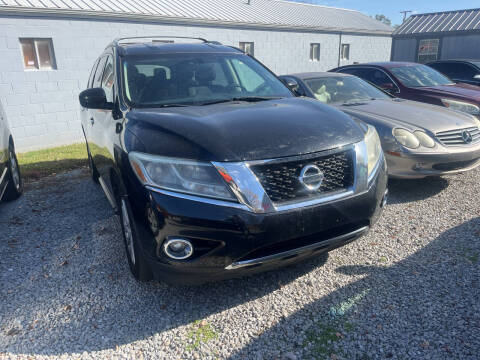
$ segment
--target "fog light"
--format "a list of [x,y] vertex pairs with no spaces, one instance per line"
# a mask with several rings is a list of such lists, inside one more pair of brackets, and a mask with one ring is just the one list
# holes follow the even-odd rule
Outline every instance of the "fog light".
[[178,260],[186,259],[190,257],[193,253],[193,247],[190,241],[183,239],[170,239],[164,242],[163,248],[165,253],[171,258]]
[[419,162],[414,165],[413,170],[417,171],[425,169],[427,166],[427,164],[425,163]]

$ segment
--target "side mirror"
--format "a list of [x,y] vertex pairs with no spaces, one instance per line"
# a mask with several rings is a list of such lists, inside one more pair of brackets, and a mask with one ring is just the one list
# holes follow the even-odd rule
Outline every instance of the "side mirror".
[[297,81],[291,78],[287,78],[282,80],[284,81],[284,82],[287,86],[294,94],[298,96],[299,85]]
[[394,85],[391,83],[383,83],[385,84],[380,84],[379,87],[385,91],[389,93],[395,93],[396,90]]
[[81,92],[79,96],[79,100],[82,107],[90,109],[113,110],[113,103],[107,102],[106,96],[105,92],[103,88],[91,88]]

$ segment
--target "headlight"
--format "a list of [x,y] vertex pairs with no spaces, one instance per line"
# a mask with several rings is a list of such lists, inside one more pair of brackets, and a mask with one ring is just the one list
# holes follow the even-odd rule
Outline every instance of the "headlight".
[[480,114],[480,108],[476,105],[470,103],[449,99],[441,99],[442,102],[445,107],[455,110],[463,112],[474,115],[476,115]]
[[365,137],[365,141],[367,150],[368,168],[368,177],[370,177],[382,154],[382,150],[380,140],[377,132],[374,127],[368,125],[368,129]]
[[474,116],[472,116],[473,119],[477,127],[480,129],[480,120]]
[[415,136],[419,141],[422,146],[429,148],[433,148],[435,145],[435,141],[428,135],[425,132],[421,131],[415,131],[414,134]]
[[168,190],[196,195],[233,201],[237,199],[228,189],[226,184],[214,166],[210,163],[162,157],[134,152],[129,153],[129,154],[129,159],[133,169],[138,178],[144,185],[148,185]]
[[420,146],[420,142],[418,138],[409,131],[404,129],[398,128],[393,130],[393,134],[396,140],[402,145],[408,148],[415,149],[419,147]]

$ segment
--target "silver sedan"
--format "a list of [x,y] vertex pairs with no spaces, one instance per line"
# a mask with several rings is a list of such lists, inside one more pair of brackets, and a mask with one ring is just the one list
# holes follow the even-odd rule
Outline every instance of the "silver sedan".
[[471,115],[428,104],[395,98],[363,80],[351,75],[335,73],[304,73],[283,76],[281,77],[298,95],[310,97],[336,107],[351,116],[374,126],[379,134],[387,162],[389,176],[399,178],[417,178],[459,173],[470,170],[480,165],[480,121]]

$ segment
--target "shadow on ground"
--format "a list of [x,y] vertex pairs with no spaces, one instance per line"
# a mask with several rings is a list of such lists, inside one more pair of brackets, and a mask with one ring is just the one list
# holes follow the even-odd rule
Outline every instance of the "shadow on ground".
[[337,290],[301,309],[264,333],[234,355],[232,359],[246,359],[284,338],[303,339],[293,343],[290,351],[303,353],[300,358],[329,359],[333,358],[352,359],[382,359],[389,358],[412,359],[424,358],[433,359],[477,359],[480,346],[480,268],[479,260],[480,218],[476,218],[443,233],[422,250],[392,266],[340,266],[335,271],[349,275],[366,275],[362,279]]
[[416,179],[390,179],[388,184],[389,192],[388,204],[398,204],[416,201],[420,201],[434,196],[440,193],[449,186],[449,181],[447,178],[439,177],[426,177],[428,178]]
[[116,345],[128,344],[195,321],[263,296],[324,264],[328,258],[327,254],[301,264],[247,278],[237,279],[195,287],[178,287],[156,282],[137,283],[128,272],[119,225],[100,188],[82,176],[70,180],[67,174],[43,180],[49,184],[37,184],[16,203],[0,204],[0,238],[5,239],[0,245],[0,281],[2,285],[0,315],[0,349],[11,354],[52,355],[88,352],[106,349],[115,349]]
[[[0,205],[0,248],[1,318],[0,349],[10,354],[55,355],[103,350],[145,339],[259,298],[324,264],[325,257],[274,272],[197,287],[177,287],[155,282],[138,284],[129,274],[118,224],[100,188],[84,178],[69,179],[68,174],[48,188],[33,189],[17,202]],[[321,358],[339,352],[345,342],[353,344],[352,352],[360,357],[382,348],[386,356],[405,346],[409,358],[416,358],[429,349],[431,357],[437,359],[459,356],[463,359],[474,358],[480,346],[479,268],[478,263],[480,222],[478,218],[444,233],[419,252],[392,266],[338,267],[337,272],[367,276],[311,303],[252,340],[234,355],[234,359],[247,359],[258,353],[263,354],[276,342],[291,338],[291,351],[304,352],[306,358]],[[391,187],[393,202],[420,200],[425,190],[431,197],[449,184],[446,180],[439,179],[433,184],[427,181],[417,182],[418,191],[411,183],[394,183]],[[461,333],[466,322],[472,328],[470,333]],[[380,316],[387,321],[379,325],[374,318]],[[425,348],[419,347],[419,338],[428,343]],[[313,286],[323,286],[320,278]],[[460,354],[448,353],[459,348]]]

